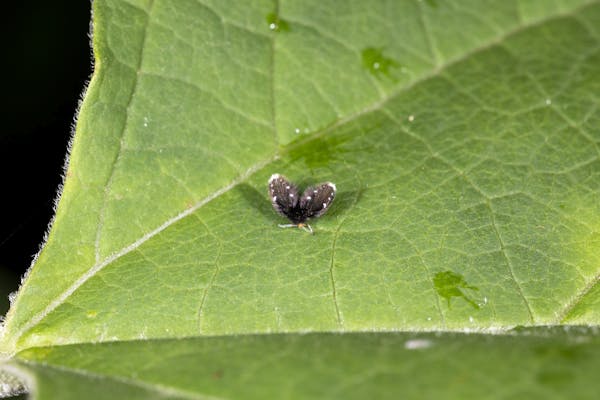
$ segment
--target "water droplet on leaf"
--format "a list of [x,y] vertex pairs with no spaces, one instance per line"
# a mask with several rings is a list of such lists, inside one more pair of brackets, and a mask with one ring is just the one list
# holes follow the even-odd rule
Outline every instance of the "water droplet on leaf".
[[363,67],[367,69],[370,73],[379,78],[381,74],[393,79],[391,68],[400,68],[402,66],[395,60],[389,57],[384,56],[383,52],[383,48],[378,48],[371,47],[363,49],[362,53],[362,59]]
[[288,22],[283,19],[282,19],[275,13],[270,13],[266,15],[266,20],[268,24],[270,30],[276,32],[281,32],[285,31],[286,32],[290,30]]
[[425,4],[432,8],[437,8],[438,6],[437,0],[425,0]]
[[450,270],[436,273],[433,279],[434,283],[435,289],[439,295],[447,300],[448,306],[450,309],[450,302],[452,297],[457,297],[462,298],[474,307],[474,308],[479,309],[479,305],[467,294],[470,291],[476,291],[480,290],[476,287],[468,284],[463,276]]

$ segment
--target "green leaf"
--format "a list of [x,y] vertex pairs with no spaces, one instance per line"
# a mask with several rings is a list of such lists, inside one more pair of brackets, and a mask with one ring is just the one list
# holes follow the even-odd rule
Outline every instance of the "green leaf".
[[237,398],[260,399],[289,398],[397,399],[402,398],[541,398],[563,398],[596,399],[598,385],[588,385],[597,379],[597,360],[600,356],[599,335],[589,330],[573,329],[569,332],[541,330],[528,330],[506,336],[452,334],[362,333],[343,334],[317,333],[302,335],[246,335],[242,337],[191,338],[180,340],[155,340],[59,346],[30,349],[19,355],[38,376],[39,396],[43,398],[77,399],[88,398],[90,386],[97,388],[97,399],[125,398],[130,399],[166,398],[189,399]]
[[[65,183],[51,231],[8,314],[0,341],[0,352],[34,376],[42,400],[68,388],[87,391],[93,383],[113,388],[123,398],[283,397],[366,396],[367,392],[399,393],[405,385],[417,395],[427,383],[411,377],[431,372],[440,386],[430,392],[460,398],[508,388],[501,382],[517,372],[500,364],[520,362],[529,375],[512,389],[545,399],[547,382],[565,382],[561,393],[585,393],[598,384],[588,372],[598,368],[598,357],[566,363],[566,371],[545,371],[535,346],[580,354],[579,343],[549,327],[544,335],[493,336],[519,326],[599,325],[600,317],[600,202],[600,107],[600,1],[520,1],[286,2],[256,1],[245,4],[189,0],[164,1],[98,0],[94,4],[94,74],[80,111]],[[276,227],[284,221],[271,210],[265,184],[272,173],[281,173],[303,186],[324,181],[336,182],[338,194],[328,214],[311,223],[316,234]],[[430,331],[424,342],[440,340],[444,344],[421,352],[404,347],[414,331]],[[443,388],[462,377],[451,369],[464,358],[467,372],[466,384]],[[594,329],[586,332],[582,353],[598,345]],[[478,331],[481,336],[455,335],[451,331]],[[264,365],[272,366],[260,380],[255,376]],[[478,364],[492,361],[484,372]],[[490,380],[472,378],[481,372]]]

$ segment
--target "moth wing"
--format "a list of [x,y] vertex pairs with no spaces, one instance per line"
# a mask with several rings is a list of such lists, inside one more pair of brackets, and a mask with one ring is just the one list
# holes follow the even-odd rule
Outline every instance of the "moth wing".
[[336,185],[330,182],[326,182],[318,185],[307,188],[304,192],[300,201],[300,207],[306,211],[307,218],[319,217],[327,211],[335,198],[336,190]]
[[299,199],[298,188],[283,176],[278,174],[273,174],[269,180],[268,186],[269,194],[273,207],[279,214],[285,217],[289,216],[291,210],[297,207]]

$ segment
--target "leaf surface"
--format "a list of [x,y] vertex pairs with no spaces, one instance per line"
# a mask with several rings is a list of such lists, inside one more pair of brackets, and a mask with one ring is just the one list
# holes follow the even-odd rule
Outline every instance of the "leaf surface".
[[98,388],[97,399],[134,398],[220,399],[225,398],[263,399],[268,398],[337,398],[362,399],[371,397],[385,399],[410,398],[523,398],[558,399],[563,398],[596,399],[598,386],[590,385],[596,378],[597,359],[600,355],[597,332],[586,329],[572,329],[566,332],[561,329],[525,329],[507,336],[494,336],[478,334],[386,333],[251,335],[240,337],[223,337],[105,343],[100,345],[80,344],[28,350],[20,355],[38,375],[39,396],[46,398],[76,399],[88,396],[90,386]]
[[[599,157],[600,5],[597,1],[459,2],[252,2],[243,6],[217,1],[143,1],[97,0],[94,4],[94,48],[96,68],[80,112],[64,188],[50,234],[6,319],[0,350],[32,362],[42,388],[45,374],[74,379],[84,371],[114,377],[129,388],[119,364],[106,373],[99,370],[93,357],[86,366],[77,365],[68,354],[89,353],[93,343],[124,342],[117,352],[133,357],[140,348],[160,354],[160,340],[182,339],[183,351],[192,354],[213,335],[234,348],[250,334],[263,334],[267,347],[283,333],[305,345],[290,348],[291,360],[306,346],[316,349],[326,332],[352,332],[359,354],[381,335],[360,332],[462,331],[505,332],[516,326],[597,325],[600,319]],[[333,181],[339,190],[329,213],[312,223],[315,234],[276,227],[284,222],[271,208],[265,185],[272,173],[282,173],[302,187],[325,181]],[[178,397],[205,395],[204,389],[168,383],[169,374],[161,370],[156,386],[134,387],[140,397],[170,387]],[[401,352],[405,337],[392,335],[393,348]],[[466,349],[470,339],[442,336]],[[260,357],[244,353],[235,359],[242,362]],[[521,342],[517,339],[496,339],[494,343]],[[409,360],[397,368],[417,368]],[[343,336],[325,335],[333,343]],[[501,358],[503,343],[493,350]],[[214,396],[238,395],[216,391]],[[473,357],[486,350],[475,347]]]

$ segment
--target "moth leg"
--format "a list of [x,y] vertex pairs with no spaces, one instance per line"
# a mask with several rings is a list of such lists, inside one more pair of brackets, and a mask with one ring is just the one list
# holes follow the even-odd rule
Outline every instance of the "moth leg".
[[301,223],[303,224],[299,224],[298,227],[302,229],[311,234],[315,234],[314,233],[310,225],[305,223]]
[[315,234],[314,233],[310,225],[305,223],[301,223],[299,224],[279,224],[278,227],[283,228],[298,228],[302,229],[311,234]]
[[279,224],[278,227],[283,228],[287,228],[298,227],[298,225],[296,224]]

